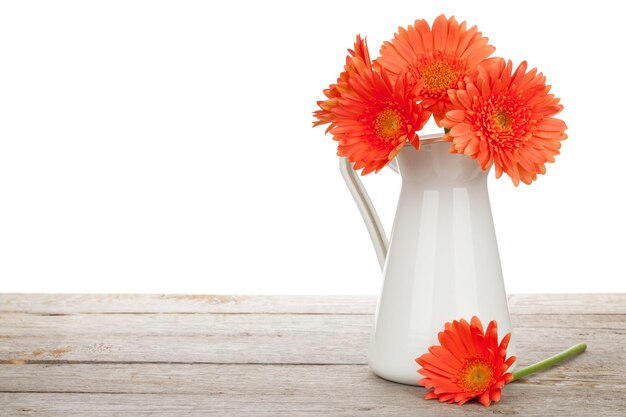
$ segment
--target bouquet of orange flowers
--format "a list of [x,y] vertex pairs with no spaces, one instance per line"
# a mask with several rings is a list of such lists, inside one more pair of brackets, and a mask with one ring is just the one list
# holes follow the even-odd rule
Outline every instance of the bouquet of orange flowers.
[[[567,124],[554,116],[563,109],[558,99],[552,94],[544,76],[535,69],[529,71],[526,61],[515,68],[511,62],[498,57],[490,57],[495,49],[475,26],[468,29],[466,23],[440,15],[431,26],[425,20],[416,20],[413,25],[399,29],[392,40],[383,44],[378,58],[371,60],[366,40],[358,36],[344,67],[336,82],[323,91],[327,99],[317,102],[320,109],[314,112],[314,126],[329,124],[327,130],[338,143],[338,155],[347,158],[362,175],[379,171],[389,163],[405,145],[420,150],[419,133],[432,115],[436,124],[444,129],[444,140],[452,143],[448,152],[463,154],[475,159],[484,172],[494,165],[498,179],[504,171],[516,186],[521,182],[529,184],[546,171],[545,164],[554,160],[566,135]],[[432,346],[416,360],[422,378],[417,383],[431,390],[424,398],[459,404],[475,399],[486,406],[500,400],[503,385],[552,366],[585,350],[586,344],[579,344],[538,363],[510,373],[516,357],[506,355],[511,333],[499,340],[497,323],[491,320],[485,330],[478,316],[469,320],[461,319],[446,323],[438,334],[439,345]]]
[[559,154],[560,141],[566,139],[566,123],[554,117],[563,108],[546,83],[546,78],[535,69],[529,71],[526,61],[514,69],[511,62],[498,57],[490,57],[495,49],[475,26],[468,29],[466,23],[440,15],[431,26],[424,20],[416,20],[413,25],[399,29],[392,40],[383,44],[378,59],[371,60],[366,40],[357,35],[353,50],[349,50],[344,69],[335,83],[323,91],[326,99],[318,102],[320,109],[314,112],[314,126],[329,124],[327,130],[338,143],[338,155],[347,158],[362,175],[378,171],[388,164],[407,143],[419,151],[420,143],[418,134],[432,115],[438,126],[445,128],[445,140],[451,142],[450,152],[464,154],[476,160],[485,172],[494,164],[497,178],[505,171],[517,186],[520,181],[529,184],[546,171],[545,164],[554,161],[555,155]]

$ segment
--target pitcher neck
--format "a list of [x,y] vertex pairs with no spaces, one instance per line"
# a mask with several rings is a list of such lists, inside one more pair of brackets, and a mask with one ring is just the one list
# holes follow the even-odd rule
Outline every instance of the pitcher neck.
[[452,186],[460,185],[466,182],[486,182],[487,172],[482,170],[476,160],[462,154],[449,153],[450,143],[445,142],[422,144],[418,152],[412,145],[407,144],[396,157],[403,182],[420,182],[424,183],[433,182],[441,185],[448,184]]

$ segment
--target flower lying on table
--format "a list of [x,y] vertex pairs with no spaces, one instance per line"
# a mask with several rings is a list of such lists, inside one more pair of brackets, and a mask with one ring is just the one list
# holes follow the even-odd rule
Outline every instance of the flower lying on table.
[[314,126],[329,124],[327,130],[338,143],[337,155],[348,158],[355,170],[362,169],[362,175],[379,171],[391,161],[405,144],[410,144],[419,152],[420,142],[418,134],[432,114],[437,125],[445,128],[445,140],[453,143],[449,152],[464,154],[476,160],[484,172],[494,164],[497,177],[508,173],[516,187],[520,182],[529,184],[546,171],[545,163],[554,162],[554,157],[559,154],[560,141],[567,139],[565,122],[553,117],[563,109],[552,93],[544,76],[535,69],[528,71],[525,61],[513,72],[511,62],[489,57],[495,49],[475,26],[468,29],[466,23],[440,15],[431,26],[424,20],[416,20],[414,24],[398,30],[391,42],[384,42],[379,57],[372,62],[366,41],[358,35],[353,50],[349,50],[344,69],[335,83],[323,92],[327,99],[317,102],[320,109],[314,112]]
[[440,345],[429,347],[429,351],[415,360],[422,368],[417,371],[425,377],[417,382],[422,386],[434,389],[426,394],[425,399],[437,399],[441,402],[456,403],[460,405],[476,397],[482,405],[489,406],[492,401],[496,402],[500,400],[502,387],[512,381],[549,367],[585,350],[586,344],[579,344],[555,356],[513,373],[506,372],[516,360],[516,356],[506,357],[506,352],[511,336],[510,332],[498,343],[497,323],[491,320],[485,332],[480,320],[475,315],[469,323],[463,319],[445,324],[445,329],[438,334]]
[[475,315],[469,323],[463,319],[450,323],[446,323],[444,331],[437,334],[441,346],[432,346],[428,352],[415,360],[422,368],[418,372],[426,377],[418,382],[425,387],[435,389],[426,394],[426,399],[438,399],[443,402],[456,402],[462,404],[473,398],[479,398],[479,402],[487,406],[493,401],[499,401],[501,394],[501,388],[513,379],[513,375],[505,371],[516,361],[515,355],[506,359],[506,350],[511,337],[511,332],[507,334],[498,345],[497,325],[495,321],[490,322],[485,333],[479,319]]

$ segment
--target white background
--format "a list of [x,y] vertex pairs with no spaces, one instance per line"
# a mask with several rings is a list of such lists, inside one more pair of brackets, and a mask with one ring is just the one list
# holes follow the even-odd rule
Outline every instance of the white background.
[[[335,80],[357,32],[367,36],[374,57],[382,41],[391,38],[398,25],[406,26],[418,18],[434,19],[441,11],[478,26],[497,48],[496,54],[519,62],[524,58],[544,72],[566,108],[561,115],[570,127],[558,161],[532,186],[513,187],[509,179],[490,179],[492,204],[508,292],[626,292],[624,193],[626,139],[624,132],[625,67],[620,2],[586,2],[586,8],[570,2],[472,2],[312,1],[306,2],[108,1],[3,2],[0,8],[0,291],[50,292],[341,293],[377,293],[381,276],[365,228],[339,174],[334,141],[310,124],[322,89]],[[364,180],[388,231],[391,227],[400,182],[390,171]]]

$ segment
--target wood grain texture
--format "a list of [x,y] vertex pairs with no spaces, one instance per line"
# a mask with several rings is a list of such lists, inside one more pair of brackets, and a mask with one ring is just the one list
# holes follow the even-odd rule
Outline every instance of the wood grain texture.
[[119,295],[0,295],[0,416],[98,417],[123,416],[387,416],[519,415],[524,416],[626,416],[626,311],[626,295],[525,295],[509,297],[520,365],[525,366],[578,342],[588,342],[588,351],[556,368],[507,386],[501,402],[486,409],[474,403],[460,408],[423,400],[424,389],[391,383],[373,376],[366,365],[366,352],[375,301],[372,297],[266,297]]
[[[186,314],[182,315],[128,314],[53,315],[37,316],[20,313],[0,314],[0,361],[36,361],[147,362],[252,363],[365,364],[367,346],[373,321],[372,316],[365,315],[275,314]],[[531,350],[543,356],[557,352],[580,341],[588,341],[590,348],[609,354],[626,339],[622,315],[516,315],[512,317],[518,353]],[[614,353],[623,358],[626,354],[622,350]]]
[[626,314],[626,299],[624,294],[517,294],[509,296],[509,308],[518,314],[622,314]]
[[[48,417],[121,416],[267,416],[435,416],[439,417],[456,416],[510,415],[534,417],[557,416],[588,416],[591,411],[602,417],[624,417],[622,391],[612,388],[603,389],[601,393],[589,387],[576,388],[517,384],[508,386],[502,400],[488,408],[476,403],[470,403],[462,407],[423,400],[424,389],[399,385],[380,380],[373,376],[359,379],[349,378],[326,378],[319,380],[317,385],[307,392],[294,388],[300,385],[293,380],[296,374],[291,374],[286,382],[273,380],[269,383],[274,388],[258,394],[251,384],[245,394],[230,394],[220,391],[197,394],[130,394],[122,392],[106,393],[0,393],[0,409],[7,417],[41,415]],[[332,386],[348,385],[354,389],[348,393],[344,390],[319,389],[324,384]],[[260,382],[243,380],[240,384],[251,382],[258,384]]]
[[[368,365],[279,365],[257,364],[144,364],[100,364],[96,367],[91,363],[74,364],[31,364],[24,366],[0,365],[0,374],[4,378],[2,390],[12,392],[69,393],[110,393],[123,392],[131,394],[196,394],[244,396],[253,392],[259,395],[271,395],[279,385],[283,390],[304,395],[315,391],[319,396],[334,393],[338,395],[354,395],[354,385],[362,385],[362,390],[369,391],[368,385],[374,383],[373,389],[382,389],[387,386],[397,388],[398,384],[389,384],[370,373]],[[597,388],[609,383],[616,389],[626,390],[626,382],[623,377],[624,369],[611,366],[611,361],[606,361],[600,370],[593,369],[597,362],[592,354],[584,354],[549,371],[529,377],[519,383],[535,386],[552,386],[560,388]]]
[[[337,314],[374,314],[376,298],[372,296],[236,296],[228,295],[144,294],[0,294],[0,312],[22,312],[32,314],[109,313],[235,313],[242,314],[246,313]],[[626,314],[626,305],[623,294],[515,294],[509,296],[509,307],[518,314]]]
[[374,314],[376,300],[375,296],[306,296],[302,295],[290,296],[267,296],[176,294],[71,294],[64,295],[47,294],[0,294],[0,312],[20,312],[41,314],[88,313],[157,313],[163,314],[174,313],[259,313],[270,314],[274,313],[339,314]]

